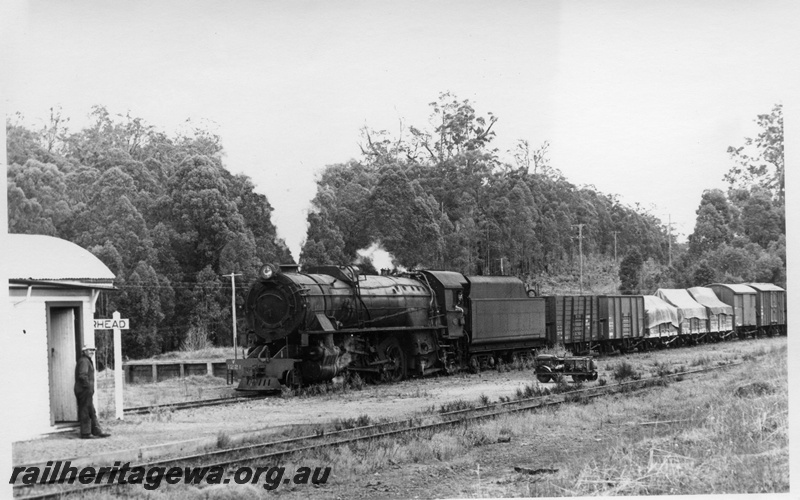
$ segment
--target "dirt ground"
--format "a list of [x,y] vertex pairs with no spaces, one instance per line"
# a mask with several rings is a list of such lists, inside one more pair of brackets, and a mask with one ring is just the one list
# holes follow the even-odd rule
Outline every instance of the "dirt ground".
[[[40,439],[13,443],[13,463],[18,464],[87,456],[101,452],[130,449],[152,444],[165,443],[218,435],[224,433],[231,435],[254,430],[271,429],[278,431],[287,426],[302,424],[322,424],[337,420],[367,415],[373,419],[410,417],[418,412],[458,400],[476,402],[483,396],[497,402],[501,397],[514,397],[518,389],[537,383],[531,369],[499,372],[489,371],[481,373],[408,380],[397,384],[368,386],[361,390],[307,397],[274,397],[231,405],[126,417],[124,421],[105,420],[103,424],[112,435],[109,439],[81,440],[73,433],[62,433]],[[613,383],[612,371],[617,364],[624,360],[634,365],[645,376],[650,376],[657,365],[688,368],[701,364],[740,359],[749,353],[786,344],[786,337],[753,341],[735,342],[598,359],[600,378]],[[440,475],[434,471],[433,482],[447,481],[449,472],[445,471]],[[431,472],[426,468],[418,472],[423,483]],[[593,446],[596,441],[589,440],[579,446]],[[524,445],[512,447],[524,451]],[[413,491],[406,491],[413,497]],[[472,467],[466,463],[462,467]]]
[[75,433],[63,433],[36,440],[13,443],[13,463],[33,463],[43,460],[78,457],[109,451],[135,448],[147,445],[172,442],[217,435],[222,431],[230,435],[242,432],[267,429],[279,430],[288,426],[300,424],[323,424],[334,420],[369,415],[372,419],[409,417],[421,410],[459,399],[476,402],[482,393],[496,400],[501,396],[513,396],[517,389],[533,382],[532,370],[501,373],[493,372],[418,380],[410,380],[389,386],[366,386],[363,390],[320,396],[283,398],[279,396],[230,405],[168,412],[152,415],[140,415],[126,416],[124,421],[105,420],[101,423],[112,436],[106,439],[80,440]]

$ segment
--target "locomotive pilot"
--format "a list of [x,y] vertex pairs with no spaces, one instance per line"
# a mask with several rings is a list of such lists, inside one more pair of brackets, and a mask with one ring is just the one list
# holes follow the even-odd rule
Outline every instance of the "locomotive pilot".
[[103,432],[99,424],[93,402],[93,397],[95,385],[95,371],[92,359],[96,347],[84,345],[82,349],[82,353],[77,363],[75,371],[75,382],[74,391],[77,399],[78,409],[78,415],[80,423],[80,439],[103,438],[110,436],[110,434]]

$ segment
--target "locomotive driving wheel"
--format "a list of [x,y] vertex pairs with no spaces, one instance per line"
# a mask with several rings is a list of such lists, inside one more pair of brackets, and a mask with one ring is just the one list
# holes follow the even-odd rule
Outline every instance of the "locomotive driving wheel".
[[385,338],[379,345],[378,350],[381,360],[387,361],[384,365],[381,375],[381,379],[388,382],[398,382],[402,380],[406,377],[406,369],[407,369],[405,352],[403,350],[398,339],[394,336]]

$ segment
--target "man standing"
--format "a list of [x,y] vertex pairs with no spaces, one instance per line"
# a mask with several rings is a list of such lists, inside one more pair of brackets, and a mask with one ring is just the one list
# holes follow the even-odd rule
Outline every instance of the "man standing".
[[78,413],[80,424],[80,439],[89,439],[97,437],[102,438],[110,436],[108,433],[104,433],[99,425],[95,409],[93,403],[93,399],[95,380],[95,371],[92,359],[95,349],[93,346],[84,345],[82,349],[82,353],[77,363],[75,373],[75,382],[74,391],[77,398],[78,408]]

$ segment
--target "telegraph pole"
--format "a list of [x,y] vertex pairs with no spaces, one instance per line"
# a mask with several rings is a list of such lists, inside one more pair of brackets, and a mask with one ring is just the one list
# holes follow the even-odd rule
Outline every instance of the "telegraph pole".
[[615,266],[617,263],[617,234],[621,231],[612,231],[612,232],[614,236],[614,248]]
[[671,221],[671,214],[668,214],[668,221],[669,219],[668,226],[668,264],[671,268],[672,263],[671,252],[671,239],[672,241],[671,233],[671,229],[673,224]]
[[234,359],[238,359],[237,350],[237,328],[236,313],[235,290],[235,276],[241,276],[241,274],[236,274],[232,273],[228,275],[222,275],[225,277],[231,277],[232,295],[232,311],[233,333],[233,337]]
[[489,230],[488,225],[487,223],[486,232],[486,269],[487,267],[486,275],[491,275],[491,266],[490,255],[489,234]]
[[580,273],[580,295],[584,294],[583,293],[583,288],[582,284],[583,276],[583,272],[582,249],[582,229],[585,224],[580,223],[571,226],[574,227],[578,226],[579,232],[579,251]]

